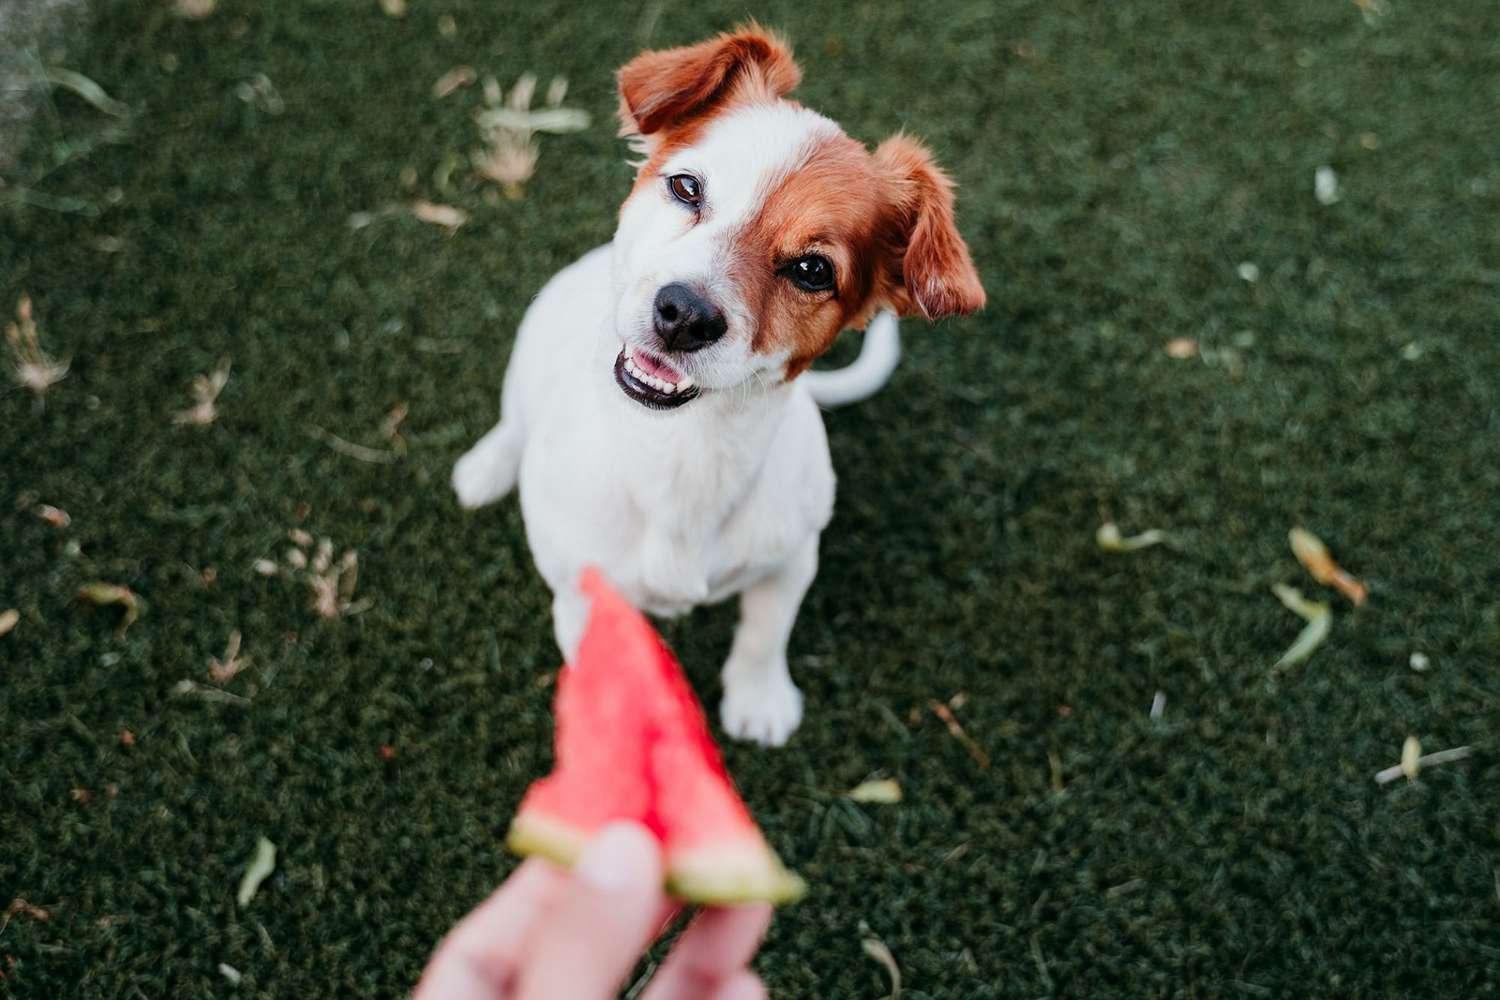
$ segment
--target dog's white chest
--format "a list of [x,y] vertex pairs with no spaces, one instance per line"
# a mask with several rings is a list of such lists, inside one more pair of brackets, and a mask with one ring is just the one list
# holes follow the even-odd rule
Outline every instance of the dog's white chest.
[[[765,442],[684,433],[670,426],[654,438],[610,420],[570,420],[543,427],[522,461],[520,490],[528,537],[539,568],[554,589],[567,586],[584,564],[597,564],[632,601],[658,615],[679,614],[700,603],[721,600],[779,566],[807,537],[823,529],[832,511],[833,479],[817,413],[807,412],[816,425],[777,427],[772,432],[790,439],[767,459]],[[822,463],[806,460],[822,454]]]

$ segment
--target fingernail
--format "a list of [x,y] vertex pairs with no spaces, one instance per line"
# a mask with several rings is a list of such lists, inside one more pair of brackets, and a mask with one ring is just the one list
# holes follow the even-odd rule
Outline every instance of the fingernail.
[[592,888],[611,893],[657,887],[660,882],[660,864],[657,842],[645,828],[635,823],[624,822],[608,825],[586,846],[573,869],[575,877]]

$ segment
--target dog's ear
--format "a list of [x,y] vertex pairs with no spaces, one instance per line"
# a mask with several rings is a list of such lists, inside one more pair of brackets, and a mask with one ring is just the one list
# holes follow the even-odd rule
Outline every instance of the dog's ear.
[[890,261],[886,293],[891,305],[903,316],[921,315],[930,320],[972,313],[984,305],[987,298],[967,247],[956,227],[951,182],[921,143],[901,133],[883,142],[873,154],[887,193]]
[[800,80],[800,70],[784,40],[752,23],[740,29],[691,46],[642,53],[619,70],[617,76],[621,100],[620,113],[623,133],[649,136],[674,123],[693,119],[736,95],[772,100],[792,90]]

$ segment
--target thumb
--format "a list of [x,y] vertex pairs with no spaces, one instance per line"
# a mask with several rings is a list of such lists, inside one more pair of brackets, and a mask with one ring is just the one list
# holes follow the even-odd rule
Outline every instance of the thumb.
[[516,1000],[604,1000],[613,995],[655,937],[661,925],[663,907],[662,866],[657,842],[645,828],[635,823],[614,823],[604,829],[585,847],[549,916],[533,936],[532,957],[522,971]]

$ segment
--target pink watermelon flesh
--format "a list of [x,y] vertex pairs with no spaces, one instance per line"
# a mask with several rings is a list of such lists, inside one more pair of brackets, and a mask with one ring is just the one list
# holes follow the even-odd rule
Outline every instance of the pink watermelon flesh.
[[554,772],[530,787],[509,832],[508,847],[523,855],[537,854],[569,867],[591,835],[610,822],[628,818],[642,823],[661,840],[668,893],[688,902],[723,903],[762,900],[785,903],[803,894],[804,883],[785,869],[764,839],[726,771],[700,705],[675,658],[643,616],[611,588],[596,569],[583,573],[582,589],[594,602],[575,662],[564,666],[558,677]]

